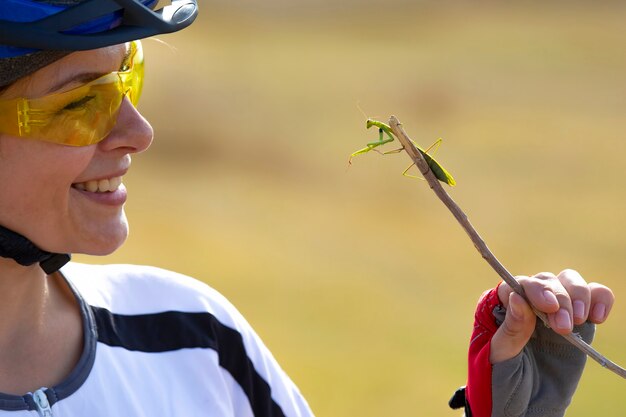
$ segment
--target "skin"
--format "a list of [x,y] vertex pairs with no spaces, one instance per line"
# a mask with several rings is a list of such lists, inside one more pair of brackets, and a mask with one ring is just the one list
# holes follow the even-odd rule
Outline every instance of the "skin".
[[[130,166],[131,155],[146,150],[152,141],[153,133],[149,124],[125,98],[115,127],[107,137],[97,144],[84,147],[73,147],[0,135],[0,224],[26,236],[41,248],[53,252],[103,255],[114,252],[125,240],[129,231],[123,204],[105,204],[74,188],[72,184],[124,175]],[[38,265],[24,267],[9,259],[0,258],[0,370],[0,392],[19,395],[58,383],[66,377],[76,363],[82,350],[82,325],[77,302],[58,273],[47,277]],[[73,53],[11,86],[1,95],[8,98],[18,96],[37,97],[48,93],[52,90],[63,91],[118,69],[126,50],[125,44],[100,49]]]
[[[566,334],[572,331],[574,325],[582,324],[588,320],[596,324],[601,324],[607,319],[614,302],[614,296],[611,290],[605,286],[597,283],[587,283],[577,271],[567,269],[556,275],[545,272],[530,277],[524,276],[516,277],[524,289],[531,303],[539,310],[547,313],[551,328],[560,334]],[[512,291],[508,284],[502,283],[497,290],[500,301],[507,310],[505,320],[494,335],[491,342],[490,361],[493,364],[507,360],[519,354],[528,342],[534,330],[537,318],[524,299]]]

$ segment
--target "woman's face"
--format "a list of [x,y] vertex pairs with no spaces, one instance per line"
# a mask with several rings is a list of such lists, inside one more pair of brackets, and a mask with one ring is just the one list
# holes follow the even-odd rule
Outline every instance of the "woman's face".
[[[116,125],[108,136],[97,144],[81,147],[74,147],[0,134],[0,224],[27,237],[42,249],[52,252],[103,255],[113,252],[123,243],[129,231],[123,207],[126,197],[126,190],[120,179],[130,167],[132,153],[142,152],[151,144],[153,132],[150,126],[125,97],[120,110]],[[100,49],[73,53],[11,86],[2,96],[38,97],[54,91],[63,91],[73,88],[107,73],[117,71],[126,53],[128,45],[119,45]]]

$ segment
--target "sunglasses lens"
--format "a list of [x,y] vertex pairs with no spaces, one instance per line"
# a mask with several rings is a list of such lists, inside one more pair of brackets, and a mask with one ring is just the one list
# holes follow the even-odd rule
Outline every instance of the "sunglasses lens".
[[59,112],[45,125],[33,132],[33,137],[40,137],[53,142],[73,146],[86,146],[99,142],[111,131],[115,124],[123,96],[114,84],[104,84],[100,86],[93,86],[85,97],[85,102],[74,108],[66,108]]
[[118,72],[119,77],[121,84],[120,88],[124,95],[128,97],[134,106],[137,106],[143,88],[144,70],[143,52],[139,42],[133,42],[131,45],[132,66],[129,70]]
[[106,137],[115,125],[124,96],[128,96],[132,103],[136,106],[142,89],[144,72],[143,55],[139,41],[131,42],[131,60],[127,69],[108,74],[80,87],[64,92],[33,99],[18,99],[0,103],[0,110],[13,108],[17,105],[17,122],[4,124],[7,128],[0,127],[1,131],[12,135],[72,146],[85,146],[97,143]]
[[140,97],[143,89],[144,71],[144,64],[143,51],[139,42],[136,47],[135,55],[133,65],[133,69],[131,72],[131,84],[130,99],[134,106],[137,106]]

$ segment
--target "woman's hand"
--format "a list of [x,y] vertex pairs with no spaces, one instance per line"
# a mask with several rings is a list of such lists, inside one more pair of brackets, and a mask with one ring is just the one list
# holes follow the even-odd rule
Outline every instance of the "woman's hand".
[[[480,298],[475,313],[474,327],[470,341],[468,356],[468,381],[464,391],[466,411],[468,407],[474,417],[500,417],[545,416],[562,417],[571,402],[586,363],[586,355],[560,336],[575,331],[586,343],[591,343],[595,332],[595,325],[606,321],[614,302],[614,296],[610,289],[600,284],[586,282],[576,271],[567,269],[558,274],[541,273],[531,277],[517,277],[529,300],[536,309],[546,313],[551,330],[537,321],[535,314],[524,299],[512,291],[506,283],[501,283],[498,288],[486,291]],[[454,399],[454,405],[459,406],[458,393]]]
[[[589,321],[596,324],[604,323],[609,314],[614,302],[613,292],[606,286],[596,283],[587,283],[578,272],[567,268],[556,276],[551,273],[541,273],[530,277],[522,276],[516,277],[525,290],[526,295],[535,308],[547,314],[550,327],[559,334],[567,334],[571,332],[574,325],[579,325]],[[530,307],[522,297],[512,291],[509,284],[503,283],[498,287],[498,298],[506,310],[506,317],[492,338],[489,360],[493,365],[517,356],[527,344],[535,328],[537,318]]]

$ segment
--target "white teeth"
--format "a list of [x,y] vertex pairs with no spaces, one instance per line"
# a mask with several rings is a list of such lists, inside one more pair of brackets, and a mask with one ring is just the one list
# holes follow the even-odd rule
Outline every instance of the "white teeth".
[[94,192],[98,191],[98,185],[99,181],[89,181],[85,183],[86,190],[90,192]]
[[84,191],[105,193],[103,192],[112,192],[118,189],[122,183],[122,177],[114,177],[108,179],[85,181],[87,182],[73,184],[73,187]]
[[122,183],[122,177],[115,177],[110,179],[109,180],[109,190],[112,191],[116,190]]
[[108,191],[110,191],[109,188],[110,183],[108,179],[104,179],[97,182],[97,190]]

